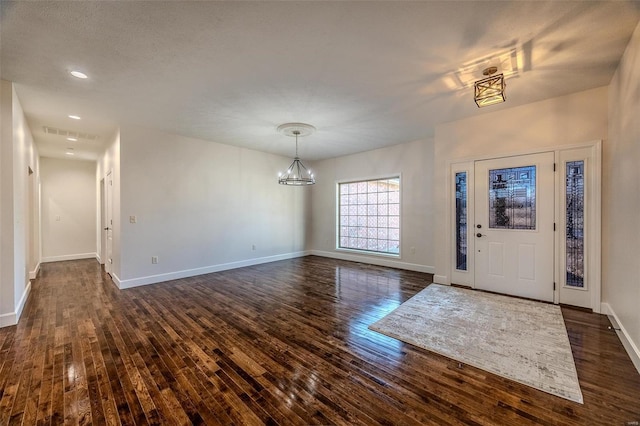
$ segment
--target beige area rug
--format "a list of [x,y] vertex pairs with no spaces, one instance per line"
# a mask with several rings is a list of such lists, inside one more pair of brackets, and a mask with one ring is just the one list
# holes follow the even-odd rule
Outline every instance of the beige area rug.
[[546,392],[579,403],[583,401],[573,357],[560,306],[448,286],[432,284],[380,320],[370,326],[372,330]]

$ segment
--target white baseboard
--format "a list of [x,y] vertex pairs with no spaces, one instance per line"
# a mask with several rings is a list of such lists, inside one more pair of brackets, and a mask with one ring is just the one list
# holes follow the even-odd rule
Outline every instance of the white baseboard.
[[67,255],[53,256],[43,257],[41,261],[43,263],[74,260],[87,259],[96,258],[98,254],[94,252],[92,253],[84,253]]
[[449,281],[447,276],[441,275],[434,275],[434,283],[446,285],[450,285],[451,284]]
[[173,280],[238,268],[266,263],[300,257],[306,256],[310,253],[305,251],[296,252],[283,254],[228,263],[166,273],[130,279],[121,280],[115,274],[111,274],[114,282],[120,289],[126,289],[134,287]]
[[36,279],[40,268],[41,263],[39,262],[34,269],[34,271],[30,271],[29,274],[29,279],[32,280]]
[[99,264],[102,264],[100,265],[104,264],[104,263],[101,258],[99,254],[96,253],[95,257]]
[[616,331],[624,347],[631,359],[631,360],[640,374],[640,350],[631,337],[611,306],[607,303],[601,303],[601,313],[609,316],[613,318],[620,329]]
[[28,280],[25,289],[16,309],[16,324],[17,322],[21,316],[24,307],[28,299],[29,293],[30,295],[31,286],[31,282],[29,281]]
[[434,274],[435,268],[431,266],[409,263],[387,257],[362,255],[354,253],[325,251],[315,250],[310,250],[309,254],[318,256],[350,261],[358,262],[394,268]]
[[22,296],[15,312],[4,314],[0,314],[0,328],[10,326],[16,325],[17,324],[27,300],[30,293],[31,285],[30,281],[28,281]]
[[11,312],[13,313],[1,314],[0,317],[0,328],[15,325],[17,324],[16,316],[15,312]]
[[115,273],[111,272],[108,274],[110,275],[112,280],[117,287],[120,288],[124,288],[121,286],[121,282],[122,282],[118,276]]

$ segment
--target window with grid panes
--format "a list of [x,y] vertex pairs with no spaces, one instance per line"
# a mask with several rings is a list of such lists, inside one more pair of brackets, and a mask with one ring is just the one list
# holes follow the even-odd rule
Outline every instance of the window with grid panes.
[[354,182],[338,183],[339,204],[338,223],[338,247],[342,248],[389,254],[399,255],[400,251],[400,178],[398,176],[388,178]]

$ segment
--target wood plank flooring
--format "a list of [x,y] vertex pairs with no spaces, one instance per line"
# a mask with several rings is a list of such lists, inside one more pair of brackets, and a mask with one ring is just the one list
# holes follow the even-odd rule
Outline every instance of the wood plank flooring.
[[111,425],[124,424],[298,425],[319,424],[446,425],[527,425],[621,425],[640,420],[640,375],[636,371],[605,316],[563,308],[585,404],[567,401],[370,331],[367,327],[432,282],[429,275],[311,256],[119,291],[94,259],[44,264],[18,326],[0,328],[0,425],[81,424]]

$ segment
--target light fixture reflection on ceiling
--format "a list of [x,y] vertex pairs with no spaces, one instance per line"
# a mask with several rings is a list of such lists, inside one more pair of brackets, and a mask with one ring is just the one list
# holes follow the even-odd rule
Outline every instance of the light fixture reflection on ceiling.
[[70,73],[71,75],[79,79],[87,79],[88,77],[86,74],[80,71],[74,70],[70,71]]
[[80,120],[81,118],[80,116],[74,115],[68,115],[69,118],[76,120]]
[[290,185],[299,186],[315,184],[314,174],[303,165],[298,156],[298,137],[308,136],[315,131],[315,127],[302,123],[287,123],[278,127],[278,131],[283,134],[288,136],[295,137],[296,141],[296,152],[295,157],[285,173],[279,173],[278,183],[284,185]]
[[484,70],[483,74],[488,77],[475,82],[474,87],[474,99],[478,107],[482,107],[492,105],[499,103],[505,102],[505,91],[504,74],[492,75],[497,72],[497,67],[489,67]]

